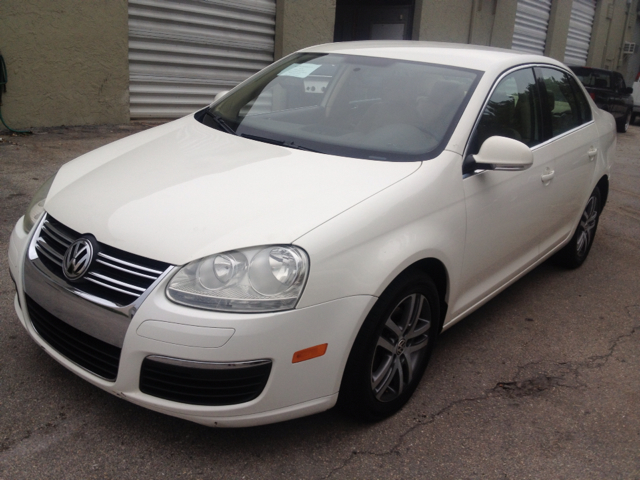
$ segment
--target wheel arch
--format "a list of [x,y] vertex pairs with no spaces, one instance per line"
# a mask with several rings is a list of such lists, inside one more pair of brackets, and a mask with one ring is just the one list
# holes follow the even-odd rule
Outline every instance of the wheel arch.
[[431,257],[432,258],[424,258],[413,263],[396,276],[397,279],[405,275],[413,273],[417,271],[428,276],[434,283],[438,292],[440,303],[440,308],[439,331],[441,330],[447,313],[448,305],[447,301],[450,287],[450,281],[448,271],[445,265],[439,259]]
[[605,206],[607,201],[609,190],[609,183],[608,176],[604,175],[599,181],[596,186],[600,190],[601,198],[601,202],[600,209],[599,213],[601,213]]

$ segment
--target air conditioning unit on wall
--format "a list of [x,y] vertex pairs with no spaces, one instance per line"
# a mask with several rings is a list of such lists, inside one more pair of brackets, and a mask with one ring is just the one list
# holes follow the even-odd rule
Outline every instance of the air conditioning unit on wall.
[[623,54],[628,55],[635,53],[636,45],[635,43],[629,42],[625,42],[624,45],[623,50]]

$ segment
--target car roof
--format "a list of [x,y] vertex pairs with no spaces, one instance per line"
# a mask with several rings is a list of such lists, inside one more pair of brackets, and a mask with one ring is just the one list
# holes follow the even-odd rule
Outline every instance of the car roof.
[[314,53],[336,53],[340,54],[370,56],[438,64],[484,71],[502,71],[512,66],[531,63],[555,65],[567,69],[565,65],[554,59],[540,55],[506,49],[474,45],[436,42],[408,41],[355,41],[317,45],[300,51]]

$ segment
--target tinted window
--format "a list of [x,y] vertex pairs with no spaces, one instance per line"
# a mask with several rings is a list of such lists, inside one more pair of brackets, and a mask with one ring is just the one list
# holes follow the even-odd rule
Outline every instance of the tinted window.
[[618,90],[625,88],[626,86],[624,79],[621,74],[617,72],[613,72],[614,88]]
[[583,91],[575,80],[569,75],[569,81],[571,85],[579,105],[581,116],[582,123],[588,122],[592,120],[592,113],[590,105]]
[[610,88],[611,84],[611,76],[610,72],[602,70],[595,70],[588,68],[576,67],[572,67],[572,69],[580,81],[587,87],[604,88]]
[[546,103],[550,114],[551,136],[556,136],[577,127],[583,123],[582,115],[578,100],[570,83],[569,76],[561,71],[549,68],[541,68],[542,79],[546,90]]
[[537,99],[535,78],[531,69],[523,69],[508,75],[502,79],[493,92],[482,114],[472,141],[470,153],[477,153],[485,140],[492,136],[501,136],[516,139],[531,147],[541,142],[541,136],[539,120],[539,111]]

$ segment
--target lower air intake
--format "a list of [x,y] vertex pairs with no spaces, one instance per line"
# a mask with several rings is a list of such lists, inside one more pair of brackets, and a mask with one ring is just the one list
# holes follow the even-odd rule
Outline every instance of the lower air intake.
[[89,335],[73,327],[51,314],[27,296],[27,308],[33,326],[42,339],[58,352],[74,363],[96,375],[110,381],[115,381],[117,376],[121,349]]
[[140,379],[140,389],[143,393],[168,400],[186,404],[212,406],[232,405],[248,402],[258,397],[263,390],[268,380],[272,365],[270,361],[249,362],[247,366],[234,365],[227,368],[221,364],[211,364],[192,362],[184,362],[184,366],[155,360],[148,357],[142,363]]

